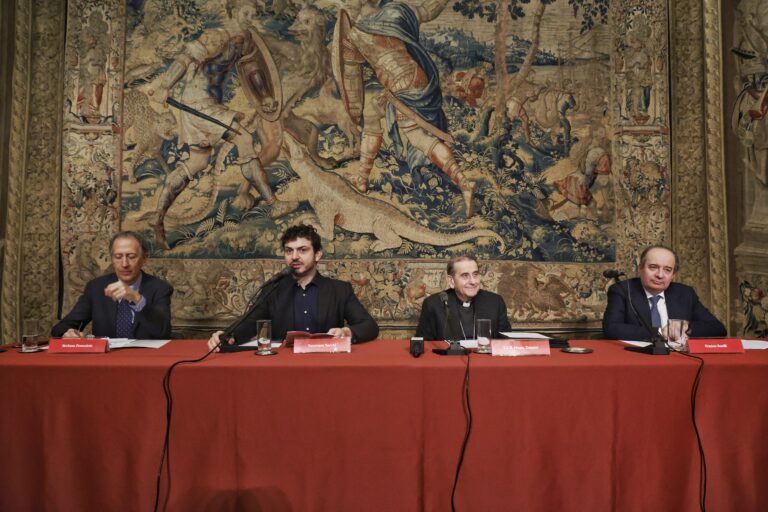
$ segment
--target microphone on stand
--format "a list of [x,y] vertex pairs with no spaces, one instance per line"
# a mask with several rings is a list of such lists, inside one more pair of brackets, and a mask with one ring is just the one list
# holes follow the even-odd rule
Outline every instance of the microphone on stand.
[[439,296],[444,306],[445,316],[445,323],[444,327],[445,339],[449,344],[448,349],[432,349],[433,353],[440,355],[468,355],[468,350],[461,346],[460,342],[454,332],[452,327],[453,325],[450,305],[449,304],[447,291],[442,291]]
[[669,355],[669,350],[666,341],[657,329],[653,328],[646,318],[639,314],[631,299],[628,280],[624,280],[626,290],[621,287],[619,278],[626,274],[620,271],[611,269],[603,272],[604,277],[615,280],[618,289],[626,299],[633,313],[647,331],[649,335],[647,340],[652,344],[645,347],[627,346],[624,350],[654,355]]
[[228,343],[234,332],[255,309],[262,304],[267,297],[277,289],[277,285],[287,276],[293,274],[293,267],[287,266],[263,283],[254,294],[249,301],[243,314],[229,326],[225,330],[220,336],[219,350],[222,352],[237,351],[238,349],[237,345]]

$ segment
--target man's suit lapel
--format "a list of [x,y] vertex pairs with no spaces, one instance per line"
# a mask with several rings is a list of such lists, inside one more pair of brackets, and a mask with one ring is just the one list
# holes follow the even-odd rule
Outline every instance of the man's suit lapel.
[[294,325],[294,304],[293,306],[295,280],[292,278],[284,278],[280,284],[278,289],[275,293],[279,294],[275,301],[276,311],[271,312],[273,327],[273,333],[281,331],[281,326],[277,325],[276,319],[284,319],[285,325],[283,326],[286,332],[295,330]]
[[[109,332],[116,333],[116,322],[118,302],[113,300],[103,294],[102,297],[105,302],[105,306],[107,317],[106,321],[109,328]],[[116,274],[111,274],[109,280],[105,285],[115,282],[117,278]]]
[[[640,281],[636,280],[631,283],[631,294],[633,303],[639,315],[643,316],[650,324],[651,318],[650,306],[644,290]],[[635,323],[642,325],[641,321],[635,318]],[[630,314],[634,316],[634,315],[630,310]]]
[[326,300],[334,295],[333,293],[331,281],[318,274],[316,280],[318,287],[318,316],[317,321],[319,330],[325,330],[324,327],[330,325],[334,326],[335,322],[328,319],[331,312],[331,300]]
[[665,292],[665,301],[669,320],[670,319],[688,319],[686,314],[682,310],[682,306],[683,302],[678,293],[678,288],[672,283]]

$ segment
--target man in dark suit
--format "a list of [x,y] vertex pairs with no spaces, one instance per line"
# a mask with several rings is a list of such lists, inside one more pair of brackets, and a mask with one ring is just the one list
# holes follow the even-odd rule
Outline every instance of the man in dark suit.
[[129,231],[124,231],[115,235],[109,244],[114,272],[97,278],[89,282],[73,308],[51,331],[53,337],[83,337],[82,329],[93,320],[93,334],[98,337],[150,339],[170,338],[171,332],[170,299],[174,289],[166,282],[141,270],[148,257],[148,248],[145,241],[137,234]]
[[[638,269],[638,277],[611,286],[608,291],[608,302],[603,319],[603,328],[605,336],[612,339],[635,340],[643,340],[648,338],[649,334],[638,318],[638,314],[647,319],[649,324],[656,328],[667,338],[666,327],[669,319],[680,319],[688,322],[688,332],[690,337],[711,337],[726,336],[725,326],[702,305],[692,287],[671,282],[679,268],[677,256],[672,250],[662,246],[651,246],[642,252]],[[623,292],[628,291],[637,313],[633,312]]]
[[[416,337],[422,337],[426,340],[449,340],[476,339],[475,326],[475,319],[491,319],[491,334],[493,338],[501,338],[501,332],[512,330],[507,315],[507,309],[503,298],[498,294],[481,289],[481,281],[477,261],[472,256],[460,256],[448,262],[446,278],[450,289],[432,295],[424,300],[416,333]],[[451,324],[446,326],[446,302],[450,310]]]
[[[248,342],[255,334],[257,320],[268,319],[272,322],[272,339],[284,339],[288,331],[301,331],[311,333],[327,333],[337,337],[350,336],[353,343],[369,341],[377,337],[379,330],[378,325],[359,301],[349,283],[322,276],[315,267],[322,256],[321,240],[313,226],[300,224],[288,228],[281,239],[284,251],[284,261],[292,270],[290,277],[283,278],[277,283],[276,288],[265,300],[250,313],[234,332],[228,344]],[[208,344],[210,349],[218,347],[222,331],[217,331],[211,337]]]

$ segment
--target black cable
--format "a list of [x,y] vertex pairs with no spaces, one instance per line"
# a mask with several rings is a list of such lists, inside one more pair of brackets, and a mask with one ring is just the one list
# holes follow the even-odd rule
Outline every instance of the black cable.
[[697,440],[700,460],[699,502],[700,512],[705,512],[705,507],[707,488],[707,476],[706,459],[704,450],[696,420],[696,399],[704,364],[703,358],[683,352],[676,352],[684,356],[695,359],[700,363],[694,380],[691,392],[691,409],[692,421]]
[[[186,363],[196,363],[201,362],[211,355],[221,344],[221,343],[210,350],[206,354],[199,358],[192,360],[183,360],[173,363],[166,371],[163,378],[163,389],[166,400],[166,424],[164,440],[161,457],[156,479],[156,495],[153,510],[157,512],[158,508],[161,489],[162,472],[165,460],[168,459],[168,469],[170,470],[170,453],[169,447],[170,443],[170,429],[172,414],[173,401],[170,383],[172,372],[176,366]],[[170,489],[170,471],[168,477]]]
[[455,506],[454,499],[460,473],[466,449],[471,432],[472,422],[472,415],[470,403],[469,384],[470,356],[471,352],[468,352],[463,389],[462,403],[464,407],[465,415],[467,419],[467,426],[464,438],[460,452],[451,495],[451,510],[455,512]]

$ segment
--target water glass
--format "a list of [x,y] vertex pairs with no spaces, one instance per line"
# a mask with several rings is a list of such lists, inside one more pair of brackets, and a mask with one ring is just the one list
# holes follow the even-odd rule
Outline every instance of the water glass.
[[39,350],[40,331],[40,323],[36,320],[23,320],[22,327],[23,332],[22,335],[21,352],[25,353],[36,352]]
[[275,353],[272,350],[271,320],[257,320],[256,327],[256,336],[258,343],[258,349],[256,353],[258,355],[271,355]]
[[477,353],[491,353],[491,319],[476,319],[475,331],[477,342]]

